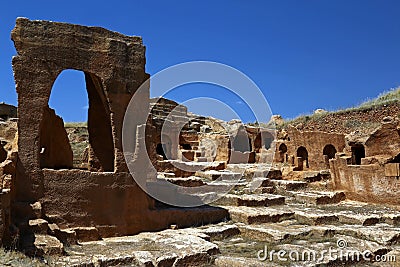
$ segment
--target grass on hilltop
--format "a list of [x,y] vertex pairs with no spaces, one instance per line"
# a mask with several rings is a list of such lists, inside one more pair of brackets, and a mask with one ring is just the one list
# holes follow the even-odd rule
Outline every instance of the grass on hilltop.
[[65,122],[64,125],[65,128],[72,128],[87,127],[87,122]]
[[[344,109],[322,113],[306,114],[302,114],[295,118],[287,120],[284,124],[278,128],[284,128],[289,125],[293,125],[301,123],[306,123],[311,120],[317,121],[322,118],[328,115],[336,114],[341,115],[339,114],[344,114],[352,112],[365,111],[374,109],[379,108],[385,105],[388,105],[396,103],[400,103],[400,87],[396,87],[398,88],[393,88],[388,91],[382,93],[377,97],[373,99],[369,99],[361,103],[360,105]],[[353,122],[349,122],[350,124]]]

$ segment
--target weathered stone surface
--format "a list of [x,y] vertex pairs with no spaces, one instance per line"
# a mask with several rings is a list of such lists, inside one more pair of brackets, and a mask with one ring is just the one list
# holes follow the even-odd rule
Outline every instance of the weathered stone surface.
[[263,208],[247,207],[243,207],[225,206],[226,209],[228,209],[232,220],[237,222],[241,222],[249,224],[260,223],[277,222],[294,218],[294,212],[289,211],[286,209],[276,209],[264,207]]
[[296,220],[304,224],[312,225],[331,224],[339,221],[339,217],[334,214],[330,213],[330,214],[322,210],[306,208],[302,208],[304,209],[297,209],[294,211]]
[[[348,141],[350,147],[348,148],[349,154],[340,155],[331,160],[330,167],[334,183],[335,189],[344,190],[348,198],[356,200],[374,203],[383,203],[399,205],[400,184],[399,180],[392,176],[387,176],[385,171],[388,171],[384,164],[399,163],[400,143],[398,127],[400,121],[396,120],[392,122],[385,123],[378,128],[370,135],[364,138],[362,142],[352,139]],[[363,157],[355,155],[355,151],[361,150]],[[351,159],[348,158],[351,152]]]
[[76,227],[72,229],[70,230],[72,230],[76,233],[77,239],[80,242],[84,242],[98,240],[100,239],[100,235],[97,228],[93,227]]
[[200,171],[196,172],[196,176],[204,178],[211,180],[215,180],[219,179],[224,180],[238,180],[241,178],[242,174],[237,172],[223,171],[210,170],[208,171]]
[[211,240],[218,240],[223,239],[234,236],[240,234],[240,232],[239,228],[235,225],[218,225],[214,226],[209,226],[205,228],[200,230],[201,232],[210,237]]
[[17,107],[16,107],[12,105],[7,104],[3,102],[1,103],[0,104],[0,118],[4,120],[7,120],[11,118],[17,118]]
[[219,253],[218,246],[194,235],[189,234],[187,231],[175,230],[167,230],[156,233],[142,233],[135,236],[130,236],[114,238],[106,238],[101,241],[85,242],[78,246],[72,246],[66,249],[71,256],[54,258],[51,261],[60,266],[69,262],[79,262],[82,264],[97,264],[104,266],[123,264],[136,266],[136,264],[142,266],[203,266],[211,261],[211,256]]
[[350,236],[356,238],[375,242],[385,246],[393,245],[398,243],[400,239],[400,229],[391,227],[389,225],[381,224],[371,226],[349,225],[337,225],[321,226],[313,228],[313,233],[318,234],[323,236],[330,235],[343,235]]
[[370,215],[366,214],[355,214],[352,212],[341,211],[343,212],[336,213],[341,223],[354,224],[360,224],[364,226],[373,225],[379,223],[381,220],[380,216],[374,215],[375,214]]
[[285,197],[278,195],[269,194],[253,195],[240,195],[226,194],[215,203],[222,205],[237,206],[246,206],[251,207],[264,206],[283,205],[285,202]]
[[49,235],[47,235],[37,234],[36,236],[35,234],[34,247],[35,250],[33,255],[39,256],[48,255],[62,255],[63,253],[63,244],[56,238]]
[[64,168],[72,168],[73,164],[73,153],[69,141],[67,134],[64,128],[64,123],[62,119],[54,113],[56,112],[48,107],[44,108],[42,122],[40,126],[40,141],[41,139],[40,148],[40,167],[45,168],[59,169]]
[[[345,138],[344,134],[338,133],[333,133],[317,131],[303,131],[290,126],[286,131],[288,132],[286,139],[278,140],[275,153],[275,161],[280,162],[286,162],[294,165],[294,162],[290,162],[289,158],[303,157],[304,170],[314,169],[318,170],[323,169],[329,169],[329,164],[324,157],[326,150],[325,148],[330,145],[337,151],[332,153],[334,158],[335,152],[342,152],[345,147]],[[283,143],[286,148],[284,152],[279,150],[279,149]],[[301,147],[306,153],[300,154]],[[331,154],[328,158],[332,158]]]
[[307,188],[307,183],[302,181],[281,180],[280,180],[274,180],[273,183],[275,186],[283,189],[288,191],[289,190],[295,190],[304,189],[306,186]]
[[34,233],[39,234],[45,235],[47,234],[49,229],[47,220],[41,219],[36,219],[34,220],[29,220],[28,225],[29,223],[29,226],[32,230]]
[[308,226],[298,224],[296,221],[289,220],[277,223],[266,223],[254,225],[238,224],[241,231],[244,235],[253,240],[276,242],[286,241],[295,239],[304,238],[311,234],[312,228]]
[[276,264],[274,263],[270,263],[270,264],[262,262],[256,259],[240,257],[220,256],[218,256],[215,260],[214,262],[215,266],[222,267],[243,267],[241,266],[257,267],[276,266]]
[[329,193],[321,192],[295,192],[294,195],[297,201],[304,203],[317,204],[315,205],[331,204],[335,204],[345,200],[346,196],[345,196],[344,192],[327,192]]
[[164,179],[171,183],[179,186],[188,187],[196,187],[206,185],[206,183],[200,178],[195,177],[193,176],[194,177],[180,178],[168,178]]

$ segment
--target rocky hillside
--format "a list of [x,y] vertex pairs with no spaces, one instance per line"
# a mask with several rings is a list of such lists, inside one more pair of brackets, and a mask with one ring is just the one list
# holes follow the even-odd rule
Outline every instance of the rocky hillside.
[[345,133],[347,134],[356,131],[360,131],[366,133],[371,131],[377,127],[384,118],[389,116],[395,118],[400,118],[400,87],[398,87],[380,95],[376,98],[365,102],[357,107],[331,112],[327,112],[319,110],[313,114],[300,116],[290,121],[286,121],[277,128],[285,128],[291,126],[293,126],[301,130],[314,131],[319,131]]

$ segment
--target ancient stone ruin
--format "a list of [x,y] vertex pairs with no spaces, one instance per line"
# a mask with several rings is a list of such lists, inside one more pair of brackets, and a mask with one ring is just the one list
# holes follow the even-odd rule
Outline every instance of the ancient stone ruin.
[[13,118],[17,118],[17,109],[15,106],[7,104],[3,102],[4,103],[0,103],[0,119],[4,121],[5,120],[11,119]]
[[[49,244],[73,243],[77,241],[97,240],[105,237],[126,235],[168,228],[172,223],[180,227],[220,221],[227,217],[227,212],[220,208],[205,207],[201,209],[157,208],[155,200],[146,195],[136,184],[127,170],[121,143],[122,122],[126,107],[131,97],[142,82],[149,77],[144,71],[145,63],[145,48],[140,37],[129,37],[100,28],[42,21],[32,21],[20,18],[11,34],[18,54],[12,59],[18,95],[18,156],[12,163],[15,169],[13,176],[11,190],[5,197],[10,211],[4,221],[5,226],[11,226],[16,231],[3,239],[6,243],[11,238],[19,238],[19,245],[26,250],[32,249],[37,255],[36,240],[40,239]],[[62,120],[47,106],[53,83],[59,74],[66,69],[82,70],[85,74],[89,100],[88,123],[89,143],[88,170],[73,169],[72,152]],[[149,98],[148,94],[142,96],[141,105],[135,108],[135,113],[147,112]]]
[[[149,76],[145,71],[145,48],[140,37],[130,37],[101,28],[19,18],[11,35],[18,54],[12,59],[18,99],[18,119],[12,119],[17,113],[9,113],[0,124],[0,241],[5,248],[15,248],[52,266],[287,266],[286,262],[260,260],[257,256],[265,248],[318,252],[322,249],[338,248],[338,240],[345,240],[348,247],[360,251],[370,250],[373,257],[384,256],[388,259],[400,258],[400,157],[400,139],[399,100],[384,106],[366,110],[335,114],[320,110],[316,113],[321,122],[287,123],[278,114],[267,124],[245,124],[234,120],[229,122],[190,113],[185,106],[165,98],[150,98],[149,87],[139,93],[140,101],[132,109],[140,120],[132,122],[132,143],[136,146],[133,155],[123,147],[123,120],[130,100]],[[84,71],[89,104],[87,126],[66,129],[64,122],[48,104],[54,82],[62,71],[69,69]],[[202,186],[218,187],[230,185],[232,180],[236,181],[230,191],[220,195],[215,202],[197,207],[177,207],[150,197],[133,178],[140,178],[146,185],[162,192],[166,183],[193,189],[200,188],[197,197],[207,199],[209,192],[201,191]],[[309,266],[341,266],[343,261],[325,256],[306,262]],[[346,265],[377,266],[373,261],[346,259]],[[354,131],[353,123],[373,120],[373,129],[361,126]],[[71,141],[84,143],[86,148],[78,150],[71,145]]]

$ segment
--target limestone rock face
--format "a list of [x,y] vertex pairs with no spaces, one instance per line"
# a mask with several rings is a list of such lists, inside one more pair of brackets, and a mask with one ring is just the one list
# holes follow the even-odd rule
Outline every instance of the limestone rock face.
[[0,119],[6,120],[10,118],[16,118],[17,116],[17,109],[15,106],[4,103],[0,103]]
[[384,154],[389,155],[393,157],[398,155],[400,151],[400,132],[397,127],[400,127],[400,120],[394,120],[392,121],[384,122],[381,127],[375,130],[368,138],[365,143],[366,156],[374,156]]
[[48,107],[47,106],[44,110],[43,122],[41,126],[41,140],[40,145],[41,149],[40,154],[40,164],[42,168],[51,168],[55,169],[64,168],[72,168],[73,164],[73,155],[71,147],[69,143],[68,137],[66,132],[64,128],[64,123],[61,117],[57,116],[54,110]]
[[280,125],[284,124],[284,120],[281,115],[277,114],[279,115],[273,115],[271,118],[270,122],[271,122],[278,126],[279,125]]

